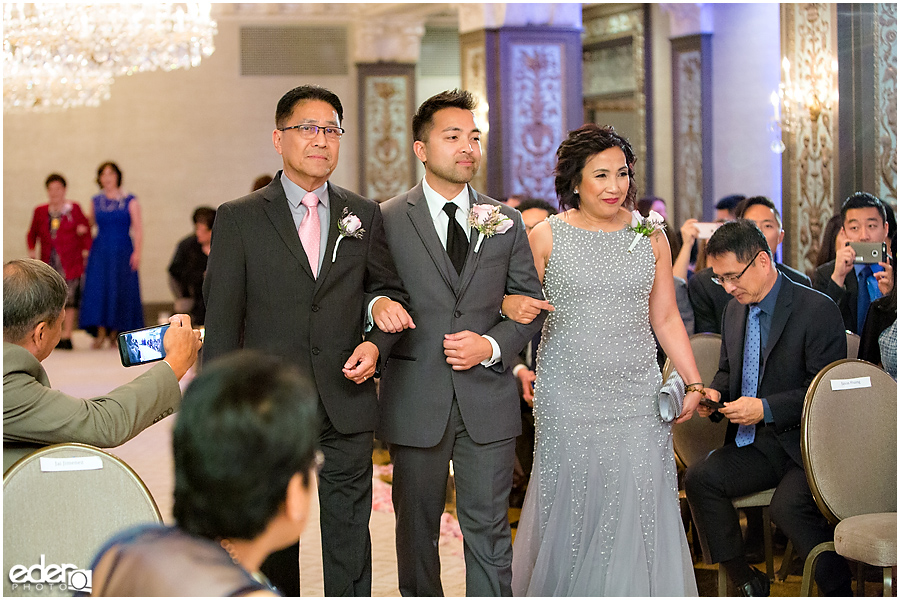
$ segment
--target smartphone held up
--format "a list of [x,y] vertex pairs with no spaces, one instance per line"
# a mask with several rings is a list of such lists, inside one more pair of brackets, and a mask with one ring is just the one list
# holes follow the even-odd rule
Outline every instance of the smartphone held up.
[[166,354],[163,344],[163,338],[170,325],[166,324],[153,326],[127,332],[120,333],[118,337],[118,349],[123,366],[129,367],[162,360]]

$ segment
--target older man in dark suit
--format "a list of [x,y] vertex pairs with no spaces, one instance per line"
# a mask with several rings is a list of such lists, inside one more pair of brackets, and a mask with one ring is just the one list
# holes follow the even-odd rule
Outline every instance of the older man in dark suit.
[[[776,270],[768,242],[753,222],[741,220],[721,226],[708,242],[707,251],[716,281],[735,298],[727,306],[723,319],[720,366],[707,393],[713,399],[727,402],[715,416],[729,419],[725,445],[686,471],[685,489],[704,549],[713,562],[722,562],[740,594],[756,596],[769,594],[768,577],[748,565],[745,558],[739,520],[731,498],[776,487],[770,506],[773,521],[787,534],[802,558],[819,543],[833,539],[833,528],[816,507],[804,472],[800,446],[800,422],[806,390],[817,373],[827,365],[846,356],[846,341],[839,309],[826,295],[794,283]],[[850,572],[844,560],[832,552],[822,555],[815,575],[820,588],[827,594],[850,595]],[[710,415],[710,409],[701,406],[700,416]]]
[[[507,513],[515,456],[515,439],[521,430],[519,398],[512,370],[520,351],[538,330],[547,314],[543,311],[528,327],[502,318],[500,309],[504,294],[528,295],[537,307],[546,307],[520,213],[468,187],[481,160],[480,133],[474,119],[475,100],[470,93],[456,90],[436,95],[423,103],[413,120],[414,151],[425,167],[425,179],[410,191],[383,203],[386,234],[399,272],[408,289],[416,324],[394,348],[381,380],[381,417],[378,437],[389,443],[394,466],[393,499],[396,514],[399,587],[404,596],[442,595],[438,541],[450,460],[454,466],[458,515],[465,542],[467,595],[481,596],[511,595],[511,537]],[[498,225],[493,234],[480,232],[468,219],[468,214],[492,214]]]
[[[711,267],[707,267],[695,273],[688,281],[688,295],[694,312],[696,332],[704,332],[721,333],[721,321],[725,308],[732,297],[720,286],[715,284],[711,279],[713,275]],[[744,218],[755,222],[766,238],[770,251],[774,255],[784,238],[781,217],[773,202],[764,196],[757,196],[740,200],[735,209],[737,218]],[[782,263],[775,263],[775,267],[783,274],[796,283],[810,287],[812,282],[808,276]]]
[[[372,451],[377,412],[375,385],[371,378],[399,335],[397,331],[414,324],[401,303],[407,299],[387,246],[379,205],[328,182],[339,158],[342,106],[337,96],[324,88],[303,85],[286,93],[277,105],[273,143],[283,160],[283,168],[267,186],[217,209],[204,292],[207,307],[205,361],[241,347],[261,350],[293,361],[317,388],[322,422],[319,442],[326,458],[319,480],[325,595],[371,595],[371,543],[368,526],[372,499]],[[286,595],[299,595],[298,546],[272,555],[262,569]],[[376,325],[363,340],[367,314]]]

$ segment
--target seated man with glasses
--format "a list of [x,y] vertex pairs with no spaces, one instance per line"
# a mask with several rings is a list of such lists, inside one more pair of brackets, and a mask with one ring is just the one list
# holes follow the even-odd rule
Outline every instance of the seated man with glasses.
[[[739,593],[746,596],[768,596],[770,584],[765,574],[750,566],[745,558],[740,523],[731,499],[776,487],[770,506],[772,520],[786,533],[802,559],[818,544],[833,539],[833,528],[817,508],[808,486],[800,450],[800,422],[807,386],[823,367],[846,356],[846,339],[839,307],[827,296],[790,280],[775,268],[772,253],[764,235],[754,222],[743,219],[722,226],[711,236],[706,249],[714,280],[734,297],[726,307],[722,323],[722,343],[719,369],[706,393],[711,399],[726,402],[718,411],[701,405],[699,415],[729,419],[725,445],[688,469],[685,479],[686,493],[705,553],[713,563],[722,563]],[[832,552],[823,554],[815,572],[817,584],[826,595],[851,595],[850,572],[843,558]]]

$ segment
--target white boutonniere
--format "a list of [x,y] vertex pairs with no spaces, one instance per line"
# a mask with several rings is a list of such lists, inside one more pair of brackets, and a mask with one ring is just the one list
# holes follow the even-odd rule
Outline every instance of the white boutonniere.
[[665,225],[664,219],[660,214],[655,211],[651,210],[646,218],[641,216],[642,215],[636,210],[632,212],[632,222],[628,229],[635,232],[635,236],[628,248],[630,254],[642,236],[651,237],[655,232],[665,230]]
[[502,214],[499,206],[487,204],[476,204],[471,207],[468,217],[468,224],[479,232],[479,236],[474,251],[477,254],[485,237],[491,237],[496,234],[502,234],[509,230],[513,225],[513,220]]
[[336,259],[339,245],[342,239],[346,237],[350,237],[358,239],[362,239],[365,230],[362,226],[361,220],[355,214],[351,213],[347,207],[345,207],[337,225],[339,231],[339,235],[334,247],[332,261],[334,263]]

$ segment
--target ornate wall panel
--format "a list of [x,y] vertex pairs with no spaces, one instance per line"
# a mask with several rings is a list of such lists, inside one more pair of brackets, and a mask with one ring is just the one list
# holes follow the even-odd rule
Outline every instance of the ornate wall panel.
[[[786,235],[785,240],[786,262],[805,273],[814,266],[823,227],[834,211],[835,199],[835,118],[837,108],[835,100],[832,107],[823,110],[817,119],[803,118],[794,133],[785,133],[783,140],[787,148],[783,156],[783,181]],[[782,4],[782,51],[790,61],[793,82],[808,82],[831,72],[831,63],[837,57],[836,34],[836,4]]]
[[475,189],[486,192],[487,188],[485,184],[490,160],[488,149],[490,135],[488,94],[487,83],[487,63],[485,34],[482,30],[461,36],[460,44],[461,48],[461,78],[463,88],[471,92],[478,98],[479,107],[476,111],[476,123],[482,130],[482,144],[483,160],[478,172],[471,183]]
[[511,101],[509,137],[509,161],[508,194],[522,194],[552,201],[556,198],[553,171],[555,164],[555,152],[566,133],[566,123],[563,100],[562,46],[556,45],[515,44],[511,49],[511,69],[516,75],[512,82],[510,95]]
[[635,178],[639,196],[652,193],[652,157],[648,151],[647,141],[652,134],[647,106],[648,87],[650,79],[646,32],[647,10],[645,5],[617,3],[586,6],[583,12],[583,97],[585,120],[602,125],[610,124],[631,143],[637,159]]
[[359,193],[374,200],[383,201],[408,190],[415,182],[415,167],[410,126],[414,109],[414,65],[394,63],[358,64],[359,120],[362,132],[360,143],[360,180]]
[[875,59],[875,83],[876,187],[875,194],[897,208],[897,3],[879,3],[875,5],[874,39]]
[[708,159],[711,147],[710,98],[710,35],[704,34],[672,39],[673,89],[673,125],[675,189],[673,222],[682,222],[689,218],[704,219],[703,205],[711,205],[711,194],[712,162]]

